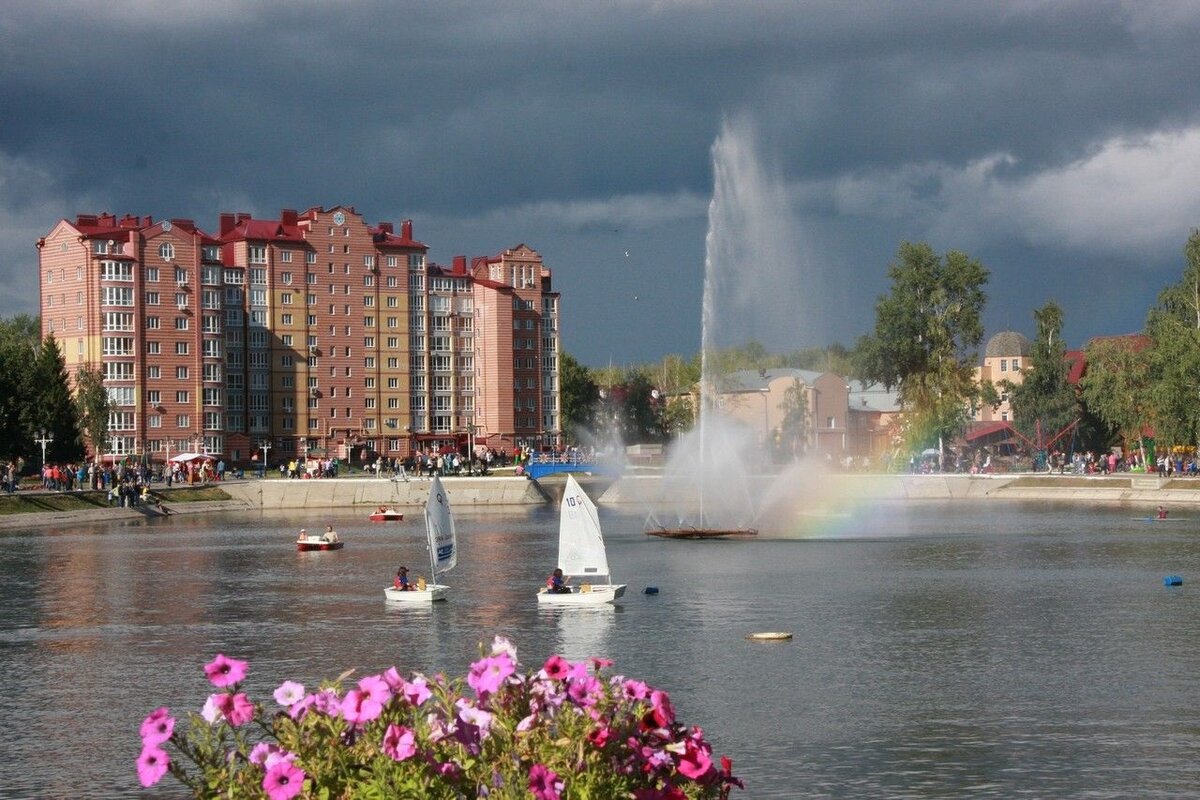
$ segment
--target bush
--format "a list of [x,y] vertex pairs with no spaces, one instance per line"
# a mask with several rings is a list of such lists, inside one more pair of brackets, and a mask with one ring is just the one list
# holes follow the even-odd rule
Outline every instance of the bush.
[[247,663],[220,655],[203,667],[210,682],[218,689],[181,732],[166,706],[153,711],[140,726],[143,747],[136,766],[142,786],[153,786],[168,772],[199,797],[260,798],[466,798],[633,798],[637,800],[726,799],[733,786],[743,787],[724,756],[715,764],[701,728],[680,725],[667,694],[634,679],[604,675],[612,663],[600,658],[576,663],[552,655],[535,674],[520,674],[515,650],[505,638],[497,636],[490,652],[472,665],[464,681],[415,674],[403,678],[394,668],[362,678],[350,690],[342,691],[350,671],[308,693],[301,684],[286,680],[273,693],[279,710],[269,713],[239,690],[247,672]]

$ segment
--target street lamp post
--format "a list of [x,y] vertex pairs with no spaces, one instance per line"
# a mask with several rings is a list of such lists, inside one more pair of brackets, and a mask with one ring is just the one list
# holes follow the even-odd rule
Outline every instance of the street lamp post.
[[271,449],[271,445],[265,440],[260,443],[259,449],[262,451],[262,458],[260,464],[260,478],[265,478],[265,475],[267,467],[267,452]]
[[476,427],[472,424],[467,424],[468,440],[468,466],[469,474],[474,474],[474,445],[475,433]]
[[54,438],[52,433],[45,430],[41,429],[35,439],[36,442],[40,443],[42,452],[42,467],[44,468],[46,464],[46,449],[48,444],[53,442]]

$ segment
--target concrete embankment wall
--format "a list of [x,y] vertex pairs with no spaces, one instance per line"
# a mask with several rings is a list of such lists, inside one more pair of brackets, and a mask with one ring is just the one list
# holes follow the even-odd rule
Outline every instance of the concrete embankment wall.
[[[398,508],[423,508],[428,498],[431,481],[420,479],[394,482],[388,479],[358,478],[354,479],[288,480],[261,480],[225,483],[220,486],[240,503],[253,508],[278,509],[394,506]],[[538,484],[524,478],[489,477],[485,478],[443,478],[454,509],[482,505],[495,506],[540,504],[548,501]]]
[[[843,497],[889,500],[933,500],[984,499],[1179,505],[1200,505],[1200,478],[1161,479],[1153,475],[1079,476],[1053,476],[1045,474],[983,475],[933,474],[927,475],[857,474],[831,474],[807,475],[797,480],[793,492],[815,500],[828,501]],[[661,480],[656,476],[628,476],[610,486],[596,501],[601,505],[631,504],[651,507],[662,500]],[[769,476],[760,479],[765,482],[785,479]]]

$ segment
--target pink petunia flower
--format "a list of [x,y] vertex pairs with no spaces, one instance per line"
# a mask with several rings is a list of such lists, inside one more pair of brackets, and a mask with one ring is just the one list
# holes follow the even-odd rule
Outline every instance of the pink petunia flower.
[[458,719],[466,724],[476,726],[479,730],[480,738],[484,740],[488,737],[493,720],[493,714],[489,712],[474,706],[465,699],[459,699],[456,704],[459,709]]
[[591,675],[584,679],[575,679],[571,681],[567,692],[570,699],[577,705],[583,707],[589,707],[597,702],[598,696],[602,693],[603,685]]
[[251,721],[255,713],[255,706],[243,692],[235,694],[221,694],[212,696],[218,709],[231,726],[237,727]]
[[263,780],[262,787],[270,800],[289,800],[302,792],[306,774],[302,769],[287,761],[280,761],[267,770]]
[[161,706],[145,718],[140,728],[140,734],[144,745],[156,746],[169,740],[173,732],[175,719],[169,715],[169,709]]
[[587,735],[587,739],[594,747],[602,749],[608,742],[612,735],[612,729],[606,726],[601,726],[590,731]]
[[540,764],[535,764],[530,770],[528,788],[536,800],[559,800],[560,794],[564,787],[564,783],[555,772]]
[[599,671],[612,666],[614,662],[610,659],[601,657],[592,657],[590,660],[595,671]]
[[312,694],[308,694],[298,700],[289,707],[288,713],[291,719],[298,721],[304,717],[309,708],[313,706],[317,697]]
[[697,745],[691,738],[685,741],[684,753],[679,758],[678,771],[686,777],[695,780],[699,780],[713,771],[713,764],[709,755],[704,748]]
[[395,693],[401,693],[404,687],[405,681],[396,668],[392,666],[382,673],[381,677],[387,684],[390,689]]
[[414,732],[406,727],[393,724],[389,724],[384,736],[382,744],[383,751],[396,762],[403,761],[415,755],[417,751]]
[[213,661],[204,665],[204,670],[209,680],[214,686],[221,688],[236,684],[245,678],[247,671],[247,662],[228,658],[223,654],[218,654]]
[[145,745],[142,750],[137,760],[137,770],[140,783],[145,787],[153,786],[161,779],[168,769],[169,757],[166,752],[154,745]]
[[253,764],[260,766],[264,765],[267,757],[271,753],[279,751],[278,745],[265,742],[260,742],[253,747],[248,756],[248,761]]
[[363,677],[358,683],[358,688],[362,691],[368,693],[373,700],[383,705],[391,699],[392,691],[387,681],[383,677],[376,675]]
[[347,693],[341,705],[342,716],[349,722],[355,724],[365,724],[381,716],[383,706],[368,692],[357,689],[353,689]]
[[285,707],[290,707],[305,696],[305,688],[302,684],[289,680],[284,682],[274,691],[273,696],[278,704]]
[[651,692],[650,699],[654,718],[659,727],[668,727],[675,721],[675,711],[666,692],[659,690],[655,690]]
[[496,692],[508,677],[515,673],[515,665],[507,653],[502,652],[494,656],[490,656],[472,664],[467,681],[480,697]]
[[341,706],[342,700],[336,691],[326,689],[319,692],[314,696],[313,709],[327,716],[336,717],[341,714]]
[[568,662],[559,655],[552,655],[547,660],[543,666],[543,671],[547,678],[554,680],[562,680],[566,678],[569,673],[570,668]]
[[650,695],[650,688],[643,682],[631,679],[623,682],[622,687],[622,692],[625,698],[631,700],[644,700]]
[[426,677],[417,674],[411,682],[406,682],[403,689],[403,693],[407,701],[414,706],[420,706],[433,695],[428,687]]

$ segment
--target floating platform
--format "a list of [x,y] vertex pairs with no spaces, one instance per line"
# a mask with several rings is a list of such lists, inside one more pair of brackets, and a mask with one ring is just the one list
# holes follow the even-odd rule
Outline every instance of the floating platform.
[[756,529],[722,529],[685,527],[683,528],[649,528],[645,530],[645,534],[662,538],[681,539],[709,539],[732,538],[745,538],[757,536],[758,532]]

